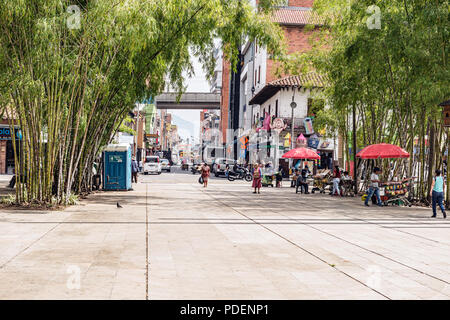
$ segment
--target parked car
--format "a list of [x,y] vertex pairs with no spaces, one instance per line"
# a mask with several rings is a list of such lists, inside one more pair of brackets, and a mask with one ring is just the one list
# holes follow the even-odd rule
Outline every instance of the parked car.
[[157,174],[161,174],[162,170],[162,166],[161,164],[160,157],[158,156],[147,156],[145,159],[145,161],[143,169],[144,174],[146,175],[150,173]]
[[162,159],[160,160],[161,166],[161,170],[168,171],[166,172],[171,172],[171,167],[170,163],[168,159]]
[[225,174],[227,164],[231,167],[234,165],[235,161],[236,160],[230,159],[222,158],[218,158],[214,160],[212,164],[212,173],[217,177],[222,174]]

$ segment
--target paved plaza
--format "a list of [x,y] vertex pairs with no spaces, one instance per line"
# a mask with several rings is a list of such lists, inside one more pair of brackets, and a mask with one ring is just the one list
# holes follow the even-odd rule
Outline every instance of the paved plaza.
[[[249,183],[212,179],[206,191],[197,181],[198,177],[187,173],[164,173],[160,176],[143,176],[131,192],[101,192],[62,212],[0,211],[0,299],[450,299],[450,222],[441,218],[431,220],[431,210],[422,208],[366,207],[357,198],[336,198],[318,194],[300,195],[290,188],[263,188],[261,195],[253,194]],[[119,201],[123,209],[115,207]]]

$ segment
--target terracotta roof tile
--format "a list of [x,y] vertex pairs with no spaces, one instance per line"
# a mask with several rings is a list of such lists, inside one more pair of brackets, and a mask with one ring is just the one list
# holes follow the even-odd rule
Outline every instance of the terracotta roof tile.
[[267,86],[278,87],[287,87],[296,86],[300,87],[307,86],[320,87],[324,87],[327,79],[323,76],[314,72],[310,72],[303,75],[299,75],[289,76],[269,82]]
[[322,88],[327,85],[327,78],[324,76],[314,72],[310,72],[302,75],[289,76],[275,80],[267,84],[250,100],[249,104],[261,104],[266,101],[278,92],[282,88],[297,86],[298,87],[309,87]]
[[282,25],[305,25],[309,24],[318,25],[323,25],[323,20],[318,15],[309,8],[291,7],[284,7],[278,9],[274,11],[273,17],[273,21]]

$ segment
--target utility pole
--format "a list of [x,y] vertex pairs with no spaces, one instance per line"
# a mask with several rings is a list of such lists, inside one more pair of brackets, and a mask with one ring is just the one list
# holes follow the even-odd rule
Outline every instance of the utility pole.
[[[294,90],[292,98],[292,101],[290,105],[292,110],[291,123],[291,150],[295,149],[294,148],[294,138],[295,140],[294,133],[294,111],[297,106],[296,102],[294,100],[296,87],[294,87],[293,90]],[[289,165],[292,169],[293,161],[291,158],[289,161]]]
[[290,105],[292,110],[291,121],[291,150],[294,149],[294,111],[297,106],[296,102],[294,100],[295,95],[295,91],[296,87],[294,87],[293,90],[294,90],[292,98],[292,101]]

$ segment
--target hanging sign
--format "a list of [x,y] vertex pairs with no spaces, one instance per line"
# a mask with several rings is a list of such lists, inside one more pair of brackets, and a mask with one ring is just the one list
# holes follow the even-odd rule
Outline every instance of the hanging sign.
[[279,134],[280,132],[284,130],[287,126],[284,121],[284,120],[280,118],[275,118],[271,127],[274,130]]
[[307,135],[313,134],[314,132],[314,131],[312,123],[312,119],[308,117],[304,119],[304,124],[305,130]]
[[309,138],[308,141],[308,147],[310,148],[317,149],[319,144],[320,140],[317,136],[317,135],[314,134],[314,135]]
[[284,146],[285,148],[289,148],[291,144],[291,135],[289,132],[288,135],[287,133],[285,137]]

